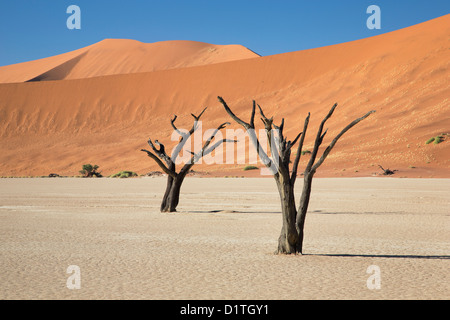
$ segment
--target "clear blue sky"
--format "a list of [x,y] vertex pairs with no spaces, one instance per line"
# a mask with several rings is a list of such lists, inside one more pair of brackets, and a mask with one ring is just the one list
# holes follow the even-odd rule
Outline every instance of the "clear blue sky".
[[[107,38],[122,38],[133,39],[145,42],[154,42],[168,40],[192,40],[218,44],[241,44],[263,56],[324,46],[377,35],[406,27],[445,15],[450,13],[450,0],[280,0],[135,0],[121,1],[112,0],[0,0],[0,66],[32,60],[63,53],[87,46]],[[373,4],[381,7],[381,30],[370,30],[365,26],[369,16],[366,12],[367,7]],[[66,13],[67,7],[73,4],[81,8],[81,30],[69,30],[65,25],[70,14]]]

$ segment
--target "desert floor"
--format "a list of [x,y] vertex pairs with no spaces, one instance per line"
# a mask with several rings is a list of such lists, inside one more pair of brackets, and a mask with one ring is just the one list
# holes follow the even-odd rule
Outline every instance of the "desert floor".
[[[316,178],[313,183],[313,193],[306,222],[305,255],[274,255],[281,226],[280,205],[274,180],[270,178],[187,178],[184,184],[177,213],[163,214],[158,211],[165,185],[164,177],[127,179],[33,178],[0,179],[0,257],[0,299],[281,299],[450,299],[450,268],[450,179],[352,178]],[[70,264],[80,267],[80,289],[68,289],[67,283],[72,274],[66,272]],[[368,280],[374,274],[366,272],[371,265],[379,266],[381,289],[369,289]],[[296,190],[301,191],[301,178]]]

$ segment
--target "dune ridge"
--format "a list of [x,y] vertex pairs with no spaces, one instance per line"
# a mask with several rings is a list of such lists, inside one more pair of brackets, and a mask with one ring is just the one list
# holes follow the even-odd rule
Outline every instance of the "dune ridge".
[[[250,116],[251,101],[255,99],[264,108],[266,115],[273,115],[276,123],[280,123],[282,117],[286,118],[285,131],[292,140],[300,130],[307,112],[311,112],[310,128],[305,140],[305,148],[311,147],[317,125],[336,101],[340,104],[334,115],[327,123],[328,131],[324,146],[350,121],[372,109],[378,111],[349,132],[341,139],[320,170],[325,176],[367,176],[379,170],[377,165],[398,170],[397,176],[420,177],[450,177],[450,138],[437,145],[425,145],[426,139],[449,131],[449,80],[450,48],[448,38],[450,31],[450,14],[418,25],[374,37],[327,47],[263,57],[200,65],[177,65],[161,70],[123,74],[88,76],[82,79],[69,79],[81,75],[81,61],[89,56],[89,51],[72,69],[64,81],[45,81],[0,84],[0,142],[3,151],[0,157],[0,175],[45,175],[55,171],[60,174],[75,175],[83,163],[98,164],[104,172],[113,173],[124,169],[144,173],[159,168],[139,151],[150,137],[164,141],[168,149],[172,148],[170,119],[174,113],[178,115],[177,125],[181,128],[189,128],[192,124],[190,113],[197,113],[208,106],[203,118],[203,130],[216,127],[219,123],[230,120],[216,99],[218,95],[223,96],[236,113],[246,119]],[[217,171],[232,170],[242,174],[242,164],[226,165],[198,165],[197,170]],[[75,59],[85,51],[78,51],[70,59]],[[239,128],[234,122],[229,128]],[[104,70],[92,70],[101,74]]]
[[260,57],[256,53],[240,45],[216,45],[194,41],[176,40],[151,43],[143,43],[137,40],[123,39],[106,39],[92,45],[74,51],[48,58],[0,67],[0,83],[12,83],[17,82],[80,79],[108,75],[144,72],[202,65],[251,58]]

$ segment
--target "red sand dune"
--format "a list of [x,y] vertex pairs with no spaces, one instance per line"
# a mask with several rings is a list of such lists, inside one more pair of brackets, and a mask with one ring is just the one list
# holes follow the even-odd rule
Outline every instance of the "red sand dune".
[[[450,47],[450,14],[415,26],[374,37],[327,47],[263,57],[253,57],[240,47],[234,61],[220,62],[212,56],[215,52],[208,49],[201,59],[171,59],[161,62],[134,60],[130,65],[114,59],[129,56],[120,42],[110,40],[66,55],[31,62],[28,72],[17,65],[17,74],[12,66],[0,68],[0,78],[23,82],[48,72],[85,53],[64,75],[50,75],[63,80],[0,84],[0,174],[4,176],[47,175],[54,172],[63,175],[76,175],[84,163],[98,164],[105,175],[122,170],[132,170],[142,174],[159,168],[139,149],[149,147],[145,144],[149,137],[165,142],[167,150],[172,150],[170,118],[176,113],[178,128],[189,128],[192,124],[191,112],[198,113],[207,105],[203,120],[203,131],[230,120],[216,98],[220,94],[240,117],[248,119],[253,98],[263,107],[266,115],[273,115],[277,124],[285,117],[285,132],[292,140],[301,129],[307,112],[311,112],[311,120],[304,147],[311,148],[317,126],[334,103],[340,103],[334,115],[327,123],[328,133],[324,141],[324,147],[349,122],[373,109],[378,111],[343,136],[318,172],[318,176],[366,176],[381,171],[377,166],[400,170],[394,175],[400,177],[450,177],[450,135],[440,144],[424,144],[430,137],[450,132],[449,81]],[[193,169],[217,174],[246,175],[259,173],[242,171],[244,164],[218,165],[201,164]],[[177,42],[172,49],[178,52],[190,52],[189,43]],[[93,48],[108,45],[117,53],[109,55]],[[99,61],[105,60],[110,67],[91,68]],[[151,68],[157,71],[134,73]],[[233,123],[228,128],[241,128]]]
[[98,76],[144,72],[202,65],[258,57],[256,53],[240,45],[215,45],[192,41],[166,41],[154,43],[143,43],[135,40],[121,39],[107,39],[100,42],[84,48],[52,57],[8,66],[0,67],[0,83],[22,82],[29,81],[41,81],[88,78]]

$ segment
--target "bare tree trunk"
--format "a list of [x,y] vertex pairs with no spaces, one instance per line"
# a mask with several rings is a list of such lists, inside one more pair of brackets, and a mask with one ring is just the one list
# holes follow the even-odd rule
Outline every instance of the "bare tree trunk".
[[160,208],[160,211],[163,212],[168,212],[169,210],[169,198],[171,194],[171,190],[173,185],[174,178],[173,177],[169,175],[167,179],[167,182],[165,194],[164,194]]
[[280,235],[278,241],[278,246],[277,253],[289,254],[293,254],[297,252],[298,233],[296,227],[296,217],[297,213],[295,200],[294,193],[294,189],[290,182],[290,178],[285,179],[280,175],[276,180],[280,198],[282,213],[282,227]]
[[301,196],[300,200],[299,211],[296,220],[296,228],[298,235],[298,240],[296,250],[296,252],[302,254],[303,250],[304,228],[306,215],[308,208],[312,186],[313,174],[306,174],[304,177],[304,182]]
[[180,191],[184,177],[178,176],[175,178],[168,176],[167,185],[165,193],[162,202],[160,210],[162,212],[176,212],[176,208],[179,202]]

